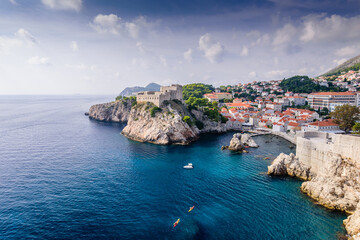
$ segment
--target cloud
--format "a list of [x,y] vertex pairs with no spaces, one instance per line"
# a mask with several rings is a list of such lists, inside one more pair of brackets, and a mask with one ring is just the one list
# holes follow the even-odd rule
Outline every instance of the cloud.
[[245,46],[244,45],[240,54],[242,56],[248,56],[249,55],[249,51],[248,47]]
[[89,65],[83,64],[71,65],[67,64],[66,66],[73,69],[80,70],[88,70],[86,71],[90,70],[92,71],[96,70],[96,65]]
[[249,78],[254,78],[258,75],[257,74],[254,70],[253,72],[251,72],[248,74]]
[[155,24],[147,21],[145,17],[141,16],[136,18],[131,21],[125,21],[123,20],[115,14],[104,15],[99,13],[94,19],[90,26],[99,33],[110,33],[116,35],[122,34],[127,35],[134,39],[138,39],[141,35],[146,34],[146,32],[150,31]]
[[188,49],[188,50],[183,53],[183,55],[184,59],[188,61],[188,62],[192,62],[192,58],[193,60],[192,56],[193,52],[191,48]]
[[169,66],[168,65],[166,58],[164,56],[160,56],[160,60],[161,64],[165,67]]
[[22,28],[21,28],[15,33],[15,37],[16,36],[28,42],[28,43],[38,45],[38,40],[26,30]]
[[339,65],[343,63],[348,59],[345,58],[341,58],[343,59],[337,59],[333,60],[333,64],[334,63],[337,65]]
[[98,14],[90,25],[93,29],[100,33],[111,33],[116,35],[120,33],[119,32],[121,28],[121,23],[120,25],[121,18],[114,14],[105,15],[101,14]]
[[274,79],[277,79],[284,78],[284,75],[289,71],[285,70],[271,70],[273,71],[269,71],[265,73],[266,77]]
[[352,46],[348,46],[346,47],[341,48],[337,50],[336,50],[335,54],[338,56],[342,57],[347,56],[355,55],[358,51],[358,49],[356,47]]
[[32,65],[49,65],[50,63],[49,58],[47,57],[43,57],[35,56],[33,57],[28,59],[28,63]]
[[209,33],[207,33],[199,38],[199,49],[204,52],[205,57],[212,63],[219,62],[222,60],[222,57],[224,53],[224,46],[219,43],[214,41]]
[[35,45],[39,45],[37,39],[33,36],[26,30],[22,28],[21,28],[16,32],[15,32],[13,36],[0,36],[0,50],[1,52],[8,51],[12,49],[16,48],[25,47],[23,46],[31,47]]
[[303,18],[302,36],[300,37],[301,41],[305,42],[316,41],[321,41],[326,40],[327,42],[332,41],[346,40],[357,39],[360,37],[360,15],[348,18],[337,15],[336,14],[329,16],[325,14],[319,14],[317,15],[309,15]]
[[8,0],[14,5],[20,5],[15,1],[17,0]]
[[43,4],[47,7],[51,9],[60,10],[74,10],[78,12],[81,9],[82,5],[82,0],[41,0]]
[[76,41],[72,41],[70,44],[70,47],[72,51],[78,51],[79,49],[78,45]]
[[289,43],[295,35],[297,31],[295,27],[291,24],[289,23],[285,25],[280,29],[276,31],[275,36],[273,40],[273,44],[279,46],[277,45],[281,45]]
[[145,53],[146,51],[142,42],[138,42],[137,41],[136,46],[138,49],[140,53]]

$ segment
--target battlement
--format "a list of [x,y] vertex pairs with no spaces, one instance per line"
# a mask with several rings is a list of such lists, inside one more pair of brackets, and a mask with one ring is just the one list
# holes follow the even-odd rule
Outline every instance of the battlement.
[[162,103],[166,100],[174,100],[176,99],[181,101],[183,100],[182,95],[182,86],[177,84],[174,84],[170,86],[163,86],[161,87],[159,92],[151,91],[138,92],[136,96],[137,98],[137,102],[150,102],[156,105],[156,106],[160,107]]

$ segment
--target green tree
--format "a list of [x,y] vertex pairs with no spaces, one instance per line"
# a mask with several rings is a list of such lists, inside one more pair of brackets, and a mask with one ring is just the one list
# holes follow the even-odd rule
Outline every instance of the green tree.
[[204,94],[213,92],[216,89],[211,85],[210,85],[199,83],[193,83],[195,84],[191,84],[185,85],[183,87],[183,98],[185,101],[189,99],[191,97],[202,98]]
[[353,126],[352,129],[355,133],[360,134],[360,122],[356,122]]
[[189,126],[193,126],[191,125],[193,124],[191,118],[188,116],[184,116],[183,119],[183,121],[189,125]]
[[347,132],[354,126],[356,121],[360,120],[360,111],[358,107],[346,104],[341,106],[337,106],[334,111],[330,114],[332,118],[336,119],[335,120],[335,123],[339,124],[340,129],[345,130],[343,131]]
[[161,112],[163,110],[161,108],[154,106],[150,111],[151,118],[152,117],[156,117],[155,116],[157,112]]

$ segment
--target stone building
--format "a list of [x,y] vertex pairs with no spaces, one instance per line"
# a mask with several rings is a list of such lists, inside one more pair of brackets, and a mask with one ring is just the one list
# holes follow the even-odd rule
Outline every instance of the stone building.
[[174,84],[170,86],[165,86],[161,87],[159,92],[155,91],[150,91],[138,92],[136,96],[137,98],[137,102],[150,102],[154,104],[159,107],[160,107],[162,103],[166,100],[168,100],[167,101],[176,99],[181,101],[183,100],[182,95],[182,86],[177,84]]

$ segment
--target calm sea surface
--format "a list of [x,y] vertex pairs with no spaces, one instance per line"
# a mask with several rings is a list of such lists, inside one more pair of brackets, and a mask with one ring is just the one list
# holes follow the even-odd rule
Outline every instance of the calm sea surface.
[[[272,138],[268,136],[254,138],[260,147],[242,155],[221,151],[220,147],[229,143],[232,133],[221,135],[205,135],[197,142],[189,146],[159,146],[131,141],[119,134],[124,125],[107,123],[90,120],[83,114],[92,104],[111,101],[113,97],[56,96],[0,96],[0,239],[226,239],[336,239],[338,234],[344,234],[342,222],[346,215],[336,212],[332,212],[314,204],[298,190],[301,182],[292,178],[271,178],[264,174],[272,159],[281,152],[290,153],[289,143],[281,139]],[[196,167],[190,171],[181,168],[190,161]],[[181,222],[175,229],[171,226],[179,217]],[[194,210],[188,214],[188,208],[194,205]]]

